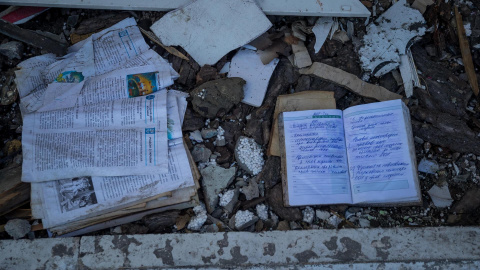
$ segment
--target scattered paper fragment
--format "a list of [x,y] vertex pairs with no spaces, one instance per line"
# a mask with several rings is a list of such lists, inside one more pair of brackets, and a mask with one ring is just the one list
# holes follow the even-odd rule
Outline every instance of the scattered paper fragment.
[[168,46],[177,45],[182,46],[197,62],[201,66],[208,64],[213,65],[221,58],[232,50],[244,45],[255,39],[270,28],[272,24],[258,6],[254,0],[199,0],[176,10],[168,13],[158,21],[152,25],[151,29],[160,40],[164,44]]
[[230,66],[230,70],[227,77],[239,77],[245,80],[247,82],[244,86],[244,97],[242,102],[253,106],[258,107],[262,105],[266,93],[270,78],[278,63],[278,59],[275,59],[266,65],[263,64],[259,56],[255,51],[249,50],[240,50],[233,58]]
[[391,92],[383,87],[376,85],[370,84],[363,81],[356,76],[352,74],[339,69],[319,62],[315,62],[311,67],[304,69],[299,70],[300,74],[313,75],[317,76],[325,80],[336,84],[346,88],[355,93],[362,96],[372,98],[381,101],[392,100],[397,99],[401,99],[402,96],[395,93]]
[[413,44],[412,40],[425,34],[426,28],[426,23],[423,17],[418,10],[413,9],[407,6],[405,0],[400,0],[391,7],[374,22],[367,26],[367,34],[363,37],[364,46],[359,49],[360,60],[362,69],[377,77],[379,77],[398,67],[400,63],[400,55],[404,55],[409,46]]
[[458,12],[458,8],[459,7],[455,6],[455,14],[456,20],[457,30],[462,57],[462,58],[469,82],[475,95],[478,96],[479,92],[479,87],[474,67],[470,50],[469,42],[466,35],[461,14]]
[[325,41],[329,34],[333,24],[333,18],[331,17],[322,17],[317,20],[312,30],[315,36],[316,41],[314,47],[315,53],[318,53]]
[[432,200],[434,204],[437,208],[443,208],[448,207],[452,204],[453,200],[450,193],[449,189],[447,185],[440,187],[436,185],[434,185],[428,192],[428,193]]
[[426,160],[428,159],[423,158],[420,162],[418,166],[418,171],[425,173],[432,174],[437,173],[435,172],[439,170],[439,167],[436,161]]
[[399,68],[404,86],[405,92],[407,98],[412,96],[414,87],[418,87],[423,88],[420,82],[417,71],[412,54],[409,48],[405,55],[401,55],[400,58],[401,59]]

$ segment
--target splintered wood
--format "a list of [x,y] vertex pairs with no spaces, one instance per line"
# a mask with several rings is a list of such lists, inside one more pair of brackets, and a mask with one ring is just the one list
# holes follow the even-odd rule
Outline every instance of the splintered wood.
[[310,75],[314,75],[319,77],[325,80],[346,88],[351,91],[361,96],[375,99],[379,101],[384,101],[397,99],[401,99],[402,96],[392,92],[383,87],[365,82],[353,74],[346,72],[342,70],[319,62],[315,62],[311,67],[300,70],[300,74]]
[[466,36],[465,29],[463,23],[462,17],[458,10],[458,6],[455,6],[455,14],[456,20],[457,30],[462,57],[463,62],[468,78],[470,84],[475,95],[478,96],[479,92],[479,88],[477,79],[473,63],[468,40]]

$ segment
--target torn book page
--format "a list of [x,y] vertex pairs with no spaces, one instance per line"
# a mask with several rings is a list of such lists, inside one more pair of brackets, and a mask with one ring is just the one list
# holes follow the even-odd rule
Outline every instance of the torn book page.
[[360,79],[353,74],[346,72],[342,70],[319,62],[314,62],[311,67],[299,70],[300,74],[310,75],[314,75],[322,79],[333,83],[343,87],[361,96],[375,99],[379,101],[383,101],[396,99],[400,99],[403,97],[395,93],[391,92],[383,87],[376,85],[370,84]]
[[359,49],[360,61],[363,70],[378,78],[396,68],[400,65],[400,55],[406,54],[406,50],[412,45],[416,38],[424,35],[426,30],[426,23],[419,11],[408,7],[405,0],[400,0],[393,5],[374,22],[376,23],[370,23],[367,27],[367,33],[363,38],[364,45]]
[[315,36],[315,43],[314,47],[315,53],[318,53],[325,41],[329,34],[333,24],[333,18],[331,17],[321,17],[316,21],[315,25],[312,30]]
[[129,99],[124,99],[65,109],[28,114],[24,116],[24,126],[22,134],[23,159],[22,182],[37,182],[84,176],[103,176],[150,175],[167,172],[167,120],[166,104],[167,100],[166,91],[161,91],[155,94]]
[[188,102],[186,99],[188,96],[189,98],[189,94],[181,91],[175,90],[168,90],[169,92],[168,91],[169,96],[170,94],[176,97],[178,108],[178,113],[180,118],[180,122],[182,126],[183,124],[185,113],[187,108]]
[[268,30],[272,25],[271,23],[254,0],[198,0],[194,2],[174,11],[168,13],[150,27],[151,29],[164,45],[170,46],[177,45],[185,49],[195,60],[201,66],[208,64],[213,65],[226,54],[231,51],[250,42]]
[[31,93],[33,90],[42,85],[46,88],[46,83],[45,83],[42,75],[45,68],[56,61],[56,56],[53,54],[46,54],[30,58],[18,64],[17,67],[21,69],[15,71],[16,79],[15,79],[20,98],[22,98]]
[[128,18],[111,27],[92,35],[94,50],[95,65],[96,75],[103,74],[122,67],[125,62],[137,56],[150,49],[137,26],[134,18]]
[[244,97],[242,102],[259,108],[262,104],[266,93],[270,78],[278,63],[278,59],[275,59],[266,65],[263,64],[258,54],[254,51],[246,49],[238,51],[236,55],[232,59],[229,72],[227,77],[239,77],[245,80],[247,82],[244,86]]
[[[168,173],[137,176],[99,177],[81,177],[37,183],[33,183],[36,189],[41,191],[39,195],[31,194],[35,197],[40,196],[34,201],[41,201],[43,212],[43,225],[47,228],[64,224],[70,221],[78,220],[85,216],[99,215],[121,209],[136,205],[141,201],[145,201],[160,194],[181,188],[195,186],[185,149],[183,145],[182,138],[178,142],[168,148],[168,163],[169,168]],[[35,216],[42,215],[34,213]]]

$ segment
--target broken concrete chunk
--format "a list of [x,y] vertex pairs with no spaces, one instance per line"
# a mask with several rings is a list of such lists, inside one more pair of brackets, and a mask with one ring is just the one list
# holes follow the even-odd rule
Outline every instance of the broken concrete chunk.
[[436,185],[434,185],[428,192],[428,193],[432,200],[434,204],[437,208],[443,208],[451,206],[453,200],[451,197],[449,189],[447,185],[440,187]]
[[195,145],[191,153],[194,161],[197,162],[204,162],[202,163],[208,162],[210,157],[212,153],[210,149],[209,149],[203,145]]
[[205,198],[206,206],[209,213],[213,212],[219,200],[219,195],[226,187],[230,185],[235,177],[236,168],[234,167],[227,169],[221,167],[215,164],[206,167],[200,170],[200,172],[203,178],[202,181],[202,186]]
[[251,175],[256,175],[261,172],[264,164],[262,149],[260,145],[256,143],[254,139],[242,136],[238,140],[235,148],[235,158],[241,168],[246,171]]
[[207,129],[202,129],[201,133],[202,137],[202,138],[207,139],[209,139],[215,136],[217,136],[218,133],[217,129],[214,129],[211,128]]
[[198,0],[181,8],[166,14],[158,21],[152,25],[151,29],[159,38],[164,45],[178,45],[183,47],[197,62],[201,66],[206,64],[213,65],[220,59],[229,52],[252,41],[270,28],[272,24],[265,15],[254,0]]
[[368,24],[367,33],[363,38],[364,45],[359,49],[360,61],[363,69],[376,77],[379,77],[398,67],[401,60],[399,55],[404,55],[414,39],[424,35],[426,30],[426,23],[419,11],[408,7],[405,0],[400,0],[391,7],[377,19],[375,23]]
[[439,166],[437,162],[436,161],[428,160],[424,158],[420,161],[420,162],[418,166],[418,171],[425,173],[432,174],[434,174],[439,170]]
[[21,42],[15,41],[11,41],[0,45],[0,54],[4,55],[5,56],[9,59],[21,59],[23,54],[24,48],[23,44]]
[[316,217],[321,220],[328,220],[326,219],[330,218],[331,214],[330,212],[322,210],[316,210]]
[[195,132],[190,132],[190,134],[189,138],[193,141],[200,143],[203,142],[202,136],[200,131],[198,130],[193,131]]
[[251,200],[255,198],[259,197],[259,189],[256,177],[255,178],[251,178],[248,185],[241,188],[241,192],[245,195],[246,199],[247,200]]
[[197,87],[191,92],[193,109],[203,117],[214,118],[219,110],[224,108],[227,113],[235,104],[238,104],[244,97],[243,87],[246,82],[241,78],[226,78],[224,79],[214,80],[205,83]]
[[29,233],[31,229],[31,225],[30,224],[27,220],[21,219],[12,219],[7,222],[5,226],[5,230],[9,235],[15,239],[15,240],[23,237],[28,233]]
[[270,78],[278,63],[278,59],[274,59],[269,63],[265,65],[262,62],[257,52],[250,50],[240,50],[233,58],[232,60],[228,77],[240,77],[246,81],[244,88],[244,98],[242,102],[252,106],[258,107],[262,105],[266,93]]

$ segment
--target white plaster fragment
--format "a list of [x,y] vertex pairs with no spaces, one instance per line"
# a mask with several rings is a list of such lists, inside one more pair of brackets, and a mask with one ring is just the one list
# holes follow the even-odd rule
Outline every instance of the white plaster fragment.
[[329,34],[331,29],[334,22],[332,17],[322,17],[317,20],[312,30],[315,36],[316,41],[315,42],[314,49],[316,54],[320,50]]
[[248,43],[268,30],[272,25],[271,23],[254,0],[198,0],[181,8],[168,13],[152,25],[151,29],[159,38],[164,45],[178,45],[183,47],[197,62],[201,66],[206,64],[213,65],[221,58],[229,52]]
[[400,55],[404,55],[414,39],[425,34],[426,28],[426,23],[423,17],[419,11],[411,8],[406,5],[406,0],[400,0],[379,17],[376,21],[376,23],[372,23],[367,26],[367,34],[363,37],[364,46],[360,48],[359,52],[362,69],[377,77],[379,77],[398,67],[400,63]]

